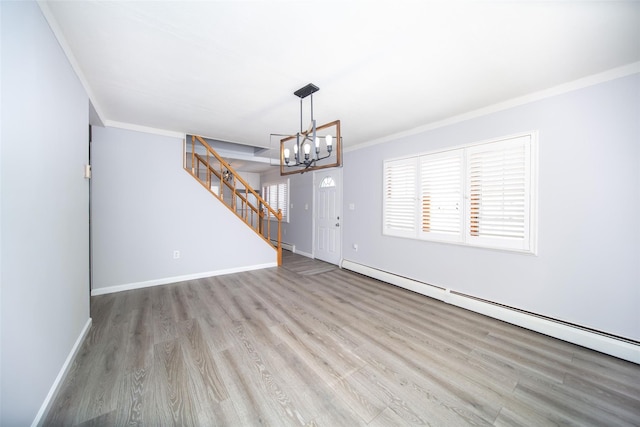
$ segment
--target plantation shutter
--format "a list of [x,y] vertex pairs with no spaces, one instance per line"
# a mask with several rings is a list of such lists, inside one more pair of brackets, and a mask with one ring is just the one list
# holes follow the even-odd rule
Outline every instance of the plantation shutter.
[[468,148],[468,175],[469,213],[468,233],[469,241],[484,245],[491,246],[491,242],[499,242],[500,247],[529,250],[530,204],[530,135],[476,146]]
[[417,225],[417,177],[418,165],[417,158],[411,158],[384,162],[383,227],[383,234],[407,237],[416,237]]
[[277,184],[272,184],[263,186],[263,197],[266,202],[276,211],[281,208],[282,212],[282,217],[284,221],[288,221],[288,183],[281,183]]
[[276,209],[277,196],[277,184],[270,184],[272,185],[267,185],[263,187],[263,197],[268,204],[275,209]]
[[420,157],[421,233],[425,237],[448,241],[462,241],[463,218],[463,150],[454,150]]
[[[264,200],[265,200],[267,204],[272,205],[271,194],[271,190],[270,192],[271,186],[269,185],[264,185],[263,187],[262,196]],[[263,208],[265,215],[266,213],[268,208],[264,207]]]
[[282,219],[288,219],[287,213],[288,203],[288,185],[285,183],[281,183],[277,185],[277,196],[278,200],[276,210],[276,212],[279,208],[282,212]]

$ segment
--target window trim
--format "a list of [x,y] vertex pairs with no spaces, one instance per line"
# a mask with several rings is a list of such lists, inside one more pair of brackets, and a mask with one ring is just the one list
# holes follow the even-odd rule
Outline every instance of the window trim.
[[[434,242],[449,243],[471,247],[477,247],[537,255],[538,232],[538,131],[530,131],[481,141],[416,154],[409,156],[387,159],[383,160],[382,181],[382,234],[388,236],[414,239]],[[525,167],[525,178],[529,193],[526,198],[528,217],[524,224],[526,238],[515,243],[506,238],[471,238],[470,231],[470,219],[469,158],[471,153],[486,145],[504,143],[509,141],[528,137],[529,141],[524,143],[527,151]],[[420,169],[423,162],[422,157],[437,156],[456,151],[462,151],[463,160],[462,169],[462,221],[459,239],[454,236],[447,236],[427,233],[422,230],[422,212],[423,200],[422,185]],[[387,169],[389,164],[413,161],[416,165],[415,184],[415,206],[413,215],[414,227],[410,230],[396,230],[388,227],[387,220],[388,215],[387,208]]]

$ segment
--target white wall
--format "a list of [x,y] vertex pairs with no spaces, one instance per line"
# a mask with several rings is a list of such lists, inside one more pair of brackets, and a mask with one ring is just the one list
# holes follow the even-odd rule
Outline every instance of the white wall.
[[1,80],[2,91],[1,170],[1,285],[2,289],[1,326],[1,389],[2,400],[0,424],[4,426],[31,425],[89,321],[88,205],[88,181],[83,178],[83,165],[88,162],[88,98],[35,2],[0,2],[1,16],[2,63]]
[[[93,179],[92,183],[93,293],[115,290],[114,287],[138,287],[149,283],[168,282],[195,275],[211,275],[232,270],[242,270],[276,264],[276,251],[257,235],[182,168],[182,139],[114,128],[93,127],[92,155]],[[180,259],[173,259],[173,250],[180,250]]]
[[[2,122],[2,104],[1,100],[3,99],[2,92],[2,69],[3,71],[2,62],[2,39],[4,34],[2,31],[2,4],[0,4],[0,167],[2,166],[2,134],[1,130],[3,129]],[[0,425],[2,422],[2,410],[3,406],[2,395],[2,365],[2,346],[3,340],[2,335],[3,326],[2,319],[3,317],[0,312]],[[2,200],[0,196],[0,310],[2,307],[2,240]],[[2,174],[0,169],[0,195],[1,197],[2,183]]]
[[[348,152],[344,162],[344,205],[355,204],[355,211],[344,209],[344,259],[502,304],[635,340],[640,340],[640,221],[640,75],[636,74],[451,125]],[[484,140],[531,130],[539,130],[539,240],[537,256],[391,237],[382,235],[382,161],[386,159]],[[357,252],[351,248],[355,242],[360,247]]]
[[[259,173],[244,172],[237,172],[249,185],[253,189],[260,194],[261,188],[261,179]],[[245,188],[241,183],[237,182],[237,188]]]

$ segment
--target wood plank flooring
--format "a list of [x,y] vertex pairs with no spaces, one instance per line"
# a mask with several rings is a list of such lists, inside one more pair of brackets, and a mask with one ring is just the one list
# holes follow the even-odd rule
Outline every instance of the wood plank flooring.
[[100,296],[92,298],[92,327],[46,419],[46,426],[329,426],[462,425],[531,426],[563,425],[640,426],[640,366],[491,319],[399,288],[284,251],[284,267],[228,275]]

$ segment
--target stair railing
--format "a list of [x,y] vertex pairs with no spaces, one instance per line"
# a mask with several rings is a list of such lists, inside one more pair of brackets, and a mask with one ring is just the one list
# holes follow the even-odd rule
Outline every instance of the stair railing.
[[[259,235],[277,250],[277,263],[280,267],[282,261],[281,227],[282,215],[281,210],[276,211],[232,168],[230,164],[220,157],[202,137],[192,135],[190,145],[184,140],[183,149],[183,167],[189,173],[212,194],[240,218]],[[276,236],[272,236],[272,225],[274,221],[277,228],[275,232]],[[186,151],[191,147],[191,152]]]

